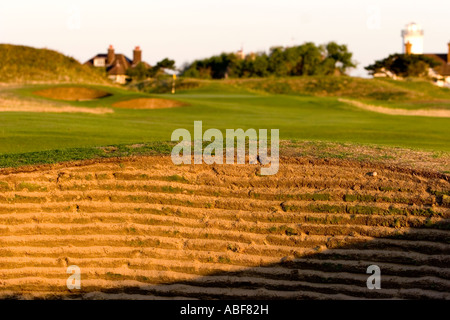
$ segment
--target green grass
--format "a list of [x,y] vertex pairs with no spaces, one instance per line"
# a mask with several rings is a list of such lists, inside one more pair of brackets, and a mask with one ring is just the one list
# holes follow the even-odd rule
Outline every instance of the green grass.
[[[438,87],[427,81],[419,79],[408,79],[401,81],[380,78],[376,79],[365,79],[348,77],[320,76],[310,77],[268,78],[235,79],[216,81],[189,79],[181,79],[179,85],[183,92],[188,92],[204,93],[210,91],[228,92],[232,90],[242,93],[252,92],[262,94],[281,94],[307,96],[338,97],[343,97],[361,100],[367,103],[393,108],[414,109],[450,109],[450,89]],[[149,92],[161,92],[162,88],[147,90]]]
[[[102,158],[107,158],[144,155],[165,155],[170,154],[171,149],[174,144],[170,142],[152,142],[139,147],[135,147],[128,145],[114,145],[114,151],[108,151],[103,148],[94,147],[80,148],[74,148],[39,151],[35,152],[12,154],[0,154],[0,167],[17,167],[25,165],[40,164],[48,164],[67,161]],[[95,177],[91,175],[87,175],[85,180],[91,180]]]
[[[275,94],[242,87],[232,83],[209,81],[204,86],[180,92],[175,95],[163,94],[157,97],[173,98],[188,103],[188,107],[151,110],[114,109],[115,113],[99,115],[76,113],[42,113],[0,112],[0,167],[39,163],[44,163],[102,157],[123,156],[137,154],[169,154],[173,143],[161,142],[170,140],[173,130],[184,127],[193,133],[193,123],[197,120],[203,120],[203,131],[209,128],[219,128],[225,136],[225,129],[232,128],[279,129],[281,140],[350,143],[365,145],[381,145],[439,152],[450,152],[450,118],[394,116],[365,111],[340,102],[334,97],[293,94]],[[87,86],[106,90],[114,95],[95,101],[64,102],[70,105],[88,107],[111,107],[116,101],[155,96],[144,93],[131,91],[113,87]],[[49,87],[47,84],[7,90],[16,96],[44,101],[49,99],[34,97],[33,91]],[[426,85],[414,83],[407,89],[401,87],[409,85],[405,82],[398,85],[398,91],[414,91],[419,100],[423,98],[419,91]],[[388,81],[376,80],[385,87],[392,89],[393,85]],[[96,148],[100,146],[115,146],[110,150]],[[447,94],[444,89],[438,98],[443,99]],[[376,88],[374,83],[368,82],[362,90],[371,85]],[[434,93],[434,87],[429,90],[426,95]],[[143,146],[131,147],[142,142]],[[335,156],[345,158],[346,154]],[[363,95],[356,91],[355,95]]]

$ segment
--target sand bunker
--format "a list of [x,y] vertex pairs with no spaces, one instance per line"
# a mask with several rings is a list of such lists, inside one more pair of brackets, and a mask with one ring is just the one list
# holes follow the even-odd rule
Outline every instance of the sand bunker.
[[113,104],[113,107],[119,108],[134,109],[154,109],[171,108],[184,106],[187,104],[178,101],[165,99],[155,98],[142,98],[140,99],[135,99],[131,100],[123,101]]
[[410,110],[402,109],[396,109],[378,106],[366,104],[358,101],[346,99],[337,99],[341,102],[347,103],[362,109],[370,111],[375,112],[392,115],[418,116],[435,117],[450,117],[450,110],[425,109]]
[[101,108],[67,107],[55,107],[49,106],[36,108],[32,106],[19,106],[17,107],[0,107],[0,112],[30,112],[53,113],[81,113],[100,114],[113,113],[114,111],[110,109],[106,108]]
[[41,90],[34,92],[34,94],[42,97],[54,99],[58,100],[75,101],[79,101],[94,100],[111,96],[111,94],[105,91],[90,88],[78,87],[55,87],[52,88]]
[[114,111],[109,108],[100,108],[78,107],[63,104],[63,105],[56,104],[50,103],[44,103],[33,99],[26,100],[20,99],[13,97],[4,96],[0,96],[0,112],[42,112],[59,113],[79,113],[100,114],[113,113]]

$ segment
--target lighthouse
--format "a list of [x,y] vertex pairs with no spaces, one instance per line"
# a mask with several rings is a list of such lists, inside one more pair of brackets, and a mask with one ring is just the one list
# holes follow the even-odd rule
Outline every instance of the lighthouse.
[[423,54],[424,49],[423,48],[423,38],[424,32],[420,25],[413,23],[409,23],[401,33],[402,37],[402,49],[404,54]]

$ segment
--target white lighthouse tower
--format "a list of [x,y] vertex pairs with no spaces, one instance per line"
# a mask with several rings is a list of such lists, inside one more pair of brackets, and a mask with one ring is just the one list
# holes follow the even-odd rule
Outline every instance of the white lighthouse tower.
[[423,54],[424,49],[423,48],[423,38],[424,32],[420,25],[414,23],[410,23],[406,25],[405,30],[402,30],[402,47],[403,53],[412,54]]

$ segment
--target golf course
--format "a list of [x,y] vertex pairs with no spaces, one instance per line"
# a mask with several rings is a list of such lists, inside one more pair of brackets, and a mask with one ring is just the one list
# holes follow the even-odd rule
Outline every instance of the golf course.
[[[280,140],[291,140],[324,141],[363,144],[375,144],[383,146],[400,147],[433,151],[450,151],[449,130],[450,119],[446,117],[391,115],[365,110],[336,97],[296,94],[276,94],[250,89],[250,85],[229,84],[218,81],[209,81],[197,89],[181,90],[174,95],[168,94],[151,94],[129,91],[122,88],[86,85],[76,87],[80,89],[87,88],[107,92],[108,96],[96,99],[76,101],[59,100],[37,95],[41,91],[63,87],[52,85],[38,85],[0,89],[3,100],[10,99],[12,106],[5,105],[0,115],[2,121],[0,147],[0,154],[23,153],[61,149],[95,147],[119,144],[128,144],[170,140],[171,134],[177,128],[193,129],[193,121],[202,120],[205,128],[216,128],[223,130],[229,128],[256,129],[271,128],[280,130]],[[81,108],[80,110],[92,109],[92,113],[84,112],[25,112],[14,110],[14,103],[18,104],[21,99],[35,105],[39,111],[39,104],[49,104],[60,108],[69,107]],[[119,102],[137,99],[151,99],[154,98],[179,101],[180,107],[168,108],[163,105],[159,108],[120,107]],[[429,100],[423,108],[445,110],[450,110],[450,102],[443,103],[441,98],[434,105]],[[384,80],[370,80],[365,81],[376,86]],[[409,108],[416,108],[421,104],[414,101],[409,104]],[[390,108],[399,108],[398,103],[384,104]],[[450,100],[450,90],[442,89]],[[368,101],[373,105],[373,99]]]
[[[422,79],[391,80],[354,78],[346,76],[312,76],[209,80],[178,77],[172,94],[172,76],[123,86],[110,83],[93,70],[62,55],[21,47],[21,56],[37,55],[29,65],[12,61],[0,67],[0,106],[0,299],[168,299],[450,299],[450,89],[440,88]],[[280,170],[274,176],[260,176],[261,163],[253,164],[174,165],[169,156],[176,141],[171,141],[172,132],[179,127],[194,131],[194,121],[202,121],[204,130],[215,127],[224,133],[228,129],[280,129]],[[381,269],[382,289],[372,290],[367,287],[367,268],[374,265]],[[81,286],[68,286],[68,269],[74,266],[81,272]],[[1,45],[0,58],[7,59],[12,47]],[[45,69],[32,69],[40,60],[47,61]]]

